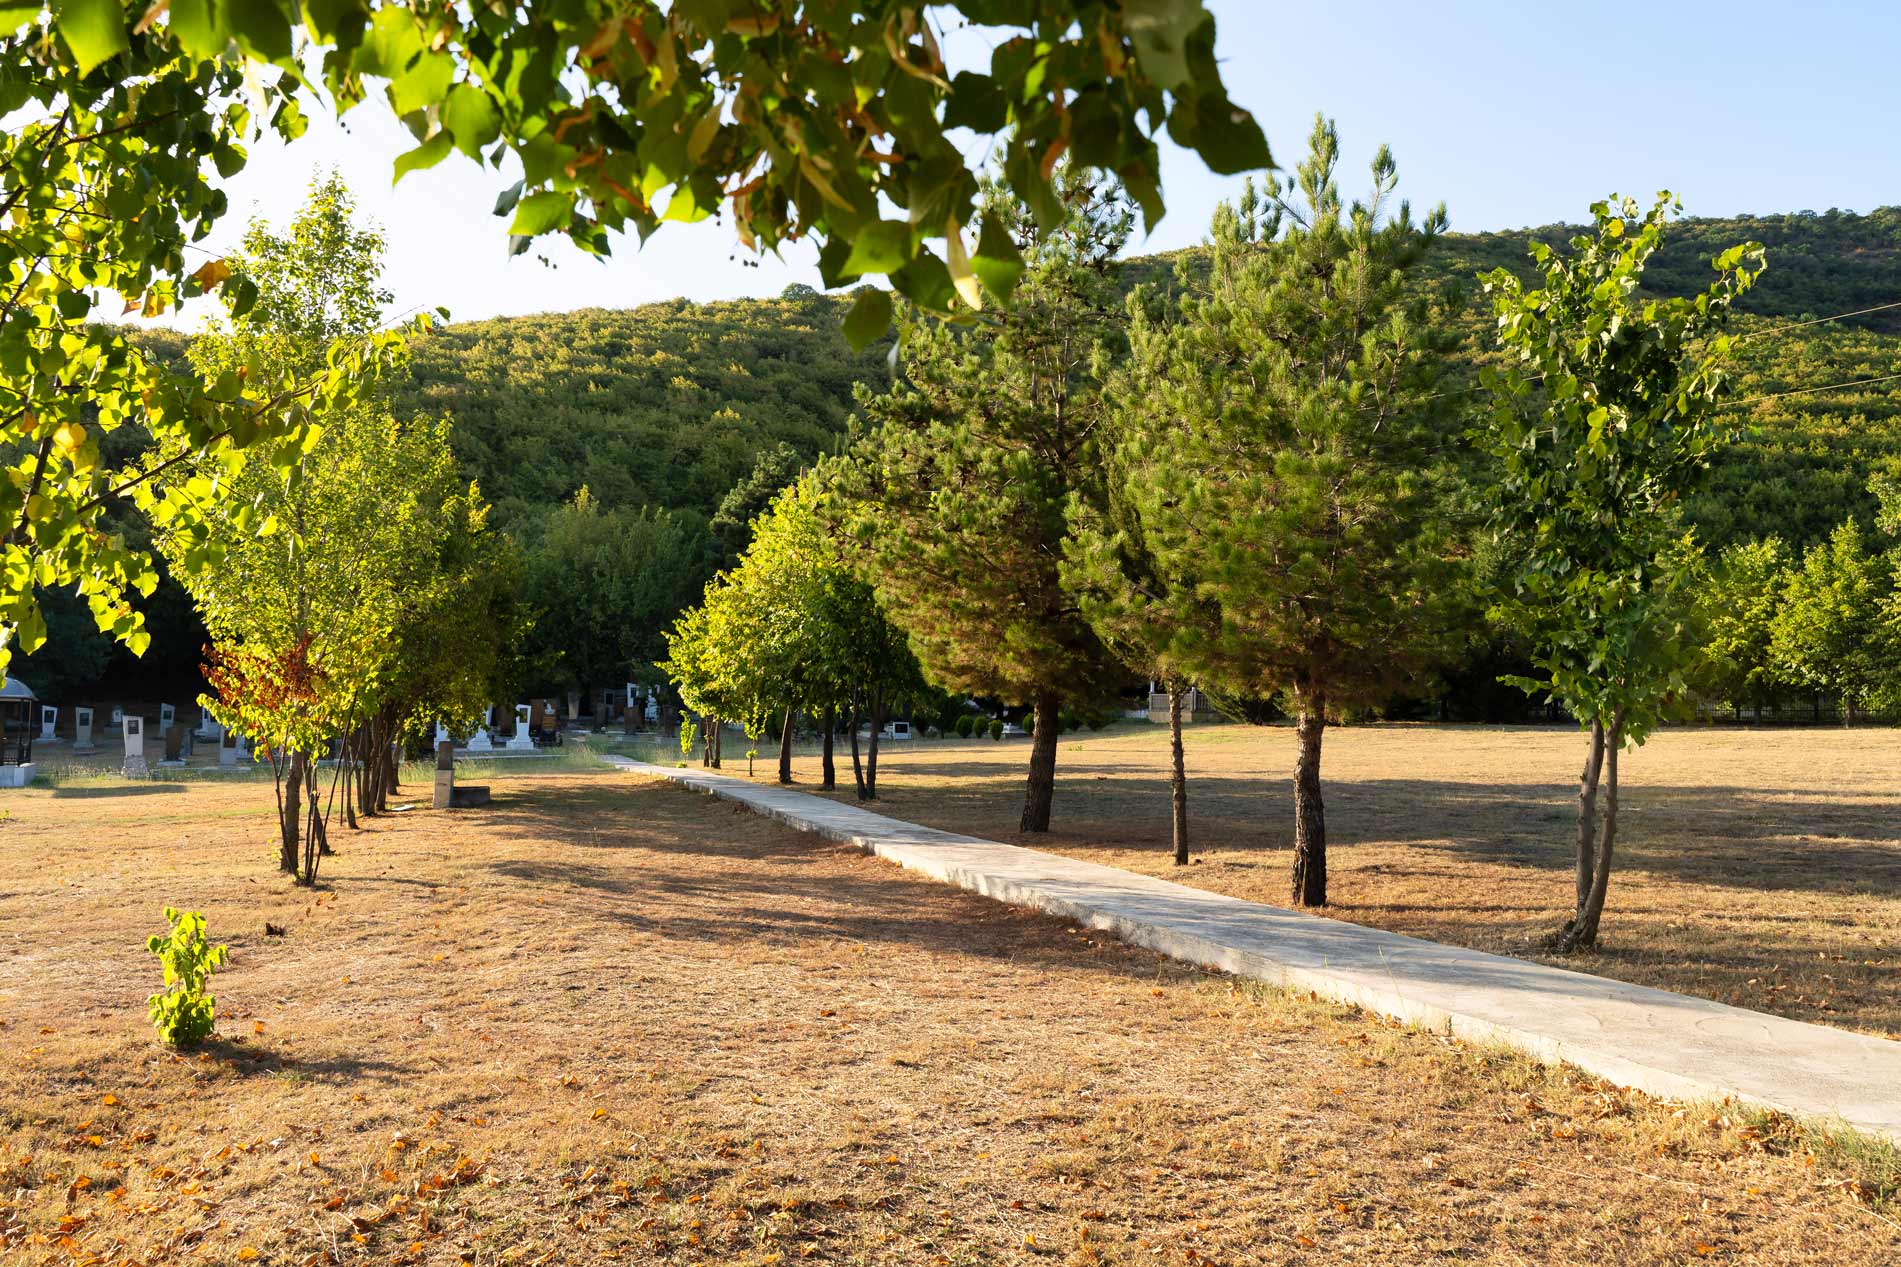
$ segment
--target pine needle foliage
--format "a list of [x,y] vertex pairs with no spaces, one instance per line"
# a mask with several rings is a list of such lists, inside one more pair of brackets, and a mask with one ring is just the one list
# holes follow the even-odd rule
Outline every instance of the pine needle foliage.
[[1416,222],[1407,203],[1393,204],[1398,168],[1383,146],[1371,164],[1372,191],[1363,201],[1344,202],[1336,176],[1340,147],[1334,124],[1320,117],[1292,183],[1271,180],[1215,214],[1206,273],[1180,277],[1177,300],[1157,314],[1136,303],[1113,473],[1155,575],[1166,579],[1173,634],[1157,657],[1234,696],[1281,696],[1297,723],[1294,901],[1312,906],[1326,903],[1324,811],[1319,784],[1320,745],[1328,716],[1347,704],[1375,701],[1421,672],[1435,653],[1446,618],[1443,545],[1437,530],[1435,460],[1447,430],[1445,405],[1434,393],[1440,360],[1422,300],[1409,294],[1408,277],[1445,225],[1443,207]]
[[1107,407],[1099,372],[1120,338],[1114,261],[1130,230],[1130,211],[1114,188],[1082,169],[1064,167],[1056,184],[1068,214],[1053,231],[1040,231],[1030,210],[991,186],[987,214],[1009,232],[1027,261],[1010,309],[961,329],[918,323],[906,328],[899,380],[883,395],[860,390],[861,429],[846,461],[832,469],[842,520],[892,619],[905,629],[930,678],[948,687],[1034,707],[1031,768],[1022,823],[1025,832],[1048,829],[1060,709],[1094,702],[1116,678],[1117,663],[1085,619],[1059,576],[1076,495],[1095,495],[1100,427]]

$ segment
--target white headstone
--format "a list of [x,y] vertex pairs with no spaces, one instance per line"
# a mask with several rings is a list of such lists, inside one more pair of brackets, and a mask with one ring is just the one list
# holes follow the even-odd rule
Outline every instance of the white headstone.
[[92,749],[92,729],[94,709],[82,706],[75,709],[75,750],[88,751]]
[[201,715],[201,721],[197,733],[198,737],[210,741],[221,741],[224,734],[223,726],[207,713]]
[[143,717],[126,715],[123,719],[125,752],[122,774],[128,779],[149,777],[150,773],[144,753]]
[[171,704],[162,704],[160,712],[161,733],[176,722],[176,707]]
[[224,766],[231,766],[237,763],[239,755],[238,743],[240,738],[236,733],[227,731],[221,734],[219,738],[220,746],[220,764]]
[[476,726],[465,747],[466,751],[481,752],[492,751],[493,745],[486,724]]
[[111,716],[111,726],[116,727],[122,727],[124,720],[123,708],[116,706],[112,709]]
[[435,724],[432,747],[450,739],[450,735],[447,729],[439,719]]
[[58,710],[57,706],[47,706],[43,705],[40,709],[41,723],[41,732],[40,737],[42,741],[51,741],[55,739]]
[[514,710],[516,715],[515,732],[505,746],[510,750],[532,750],[534,745],[530,733],[530,706],[525,703],[516,705]]

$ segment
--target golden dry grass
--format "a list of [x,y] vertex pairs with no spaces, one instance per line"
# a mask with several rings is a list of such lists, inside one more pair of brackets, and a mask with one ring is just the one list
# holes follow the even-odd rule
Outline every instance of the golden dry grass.
[[[1622,762],[1622,825],[1599,953],[1564,960],[1566,966],[1802,1019],[1901,1037],[1901,730],[1666,730]],[[1546,959],[1539,944],[1570,913],[1577,775],[1583,740],[1571,727],[1363,726],[1330,729],[1323,762],[1333,917],[1507,954]],[[1291,730],[1218,724],[1189,729],[1186,739],[1194,865],[1178,869],[1170,860],[1165,727],[1138,724],[1063,736],[1052,832],[1038,837],[1017,832],[1028,740],[911,741],[881,748],[880,809],[899,818],[1078,856],[1262,902],[1287,903],[1291,862]],[[817,757],[800,755],[795,774],[803,791],[818,783]]]
[[[101,785],[8,795],[0,852],[0,1258],[25,1263],[1116,1263],[1839,1263],[1901,1261],[1901,1228],[1809,1157],[1795,1131],[1758,1128],[1733,1111],[1656,1104],[1585,1079],[1188,969],[1046,918],[994,904],[681,790],[615,773],[499,777],[490,811],[395,815],[342,839],[316,894],[273,873],[267,786]],[[167,902],[202,908],[232,957],[217,981],[221,1037],[202,1054],[177,1057],[158,1046],[141,1012],[157,973],[141,945]]]

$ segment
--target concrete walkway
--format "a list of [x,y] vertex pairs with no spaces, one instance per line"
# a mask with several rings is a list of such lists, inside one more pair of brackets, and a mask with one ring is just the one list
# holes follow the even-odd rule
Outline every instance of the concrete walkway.
[[740,804],[800,829],[848,843],[925,875],[1007,903],[1043,910],[1181,960],[1358,1005],[1370,1011],[1470,1039],[1502,1042],[1544,1061],[1569,1063],[1616,1084],[1675,1099],[1710,1100],[1727,1097],[1901,1141],[1901,1043],[1771,1016],[1700,999],[1264,905],[1049,853],[918,826],[819,797],[697,769],[667,768],[610,756],[630,772],[665,778]]

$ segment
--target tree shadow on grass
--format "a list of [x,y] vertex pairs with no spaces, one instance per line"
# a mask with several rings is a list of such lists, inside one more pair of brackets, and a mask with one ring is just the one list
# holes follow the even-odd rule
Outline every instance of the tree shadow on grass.
[[[1617,868],[1684,882],[1754,890],[1901,896],[1901,819],[1894,796],[1756,787],[1638,784],[1624,788]],[[1567,783],[1502,785],[1419,779],[1333,779],[1324,783],[1331,850],[1349,866],[1356,846],[1404,846],[1420,851],[1413,862],[1385,865],[1398,875],[1425,876],[1441,857],[1567,876],[1574,864],[1575,788]],[[1017,831],[1019,776],[964,773],[951,784],[908,788],[895,767],[881,784],[886,799],[859,806],[874,813],[1032,848],[1167,850],[1170,838],[1169,793],[1164,775],[1124,770],[1111,779],[1059,768],[1052,831],[1042,835]],[[1256,856],[1263,865],[1282,866],[1292,845],[1291,789],[1285,779],[1193,775],[1188,780],[1191,839],[1197,855],[1219,850],[1228,866]],[[824,798],[851,805],[849,796]]]
[[[510,836],[589,849],[586,857],[504,858],[487,866],[499,878],[555,892],[575,912],[682,945],[701,945],[712,964],[736,954],[768,955],[817,942],[882,946],[974,961],[1001,961],[1042,971],[1088,970],[1127,979],[1153,977],[1156,958],[1096,933],[1078,936],[1071,921],[946,888],[867,858],[841,875],[840,856],[857,852],[807,834],[775,827],[744,810],[683,789],[630,782],[617,799],[639,826],[616,830],[576,823],[555,798],[532,797],[505,827]],[[1289,956],[1344,970],[1359,962],[1405,995],[1444,989],[1450,971],[1467,991],[1497,990],[1543,1001],[1552,987],[1551,978],[1527,960],[1463,950],[1338,920],[1243,903],[1209,906],[1205,893],[1132,885],[1114,897],[1125,913],[1257,952],[1272,960]],[[1594,960],[1578,959],[1559,1010],[1610,1006],[1641,987],[1591,974]],[[1702,1015],[1704,1002],[1657,993],[1650,1002]],[[728,813],[767,830],[721,830]]]
[[269,1076],[309,1078],[317,1080],[347,1082],[364,1079],[395,1084],[416,1073],[414,1066],[367,1056],[343,1056],[313,1059],[305,1059],[256,1045],[214,1035],[195,1049],[241,1077]]

